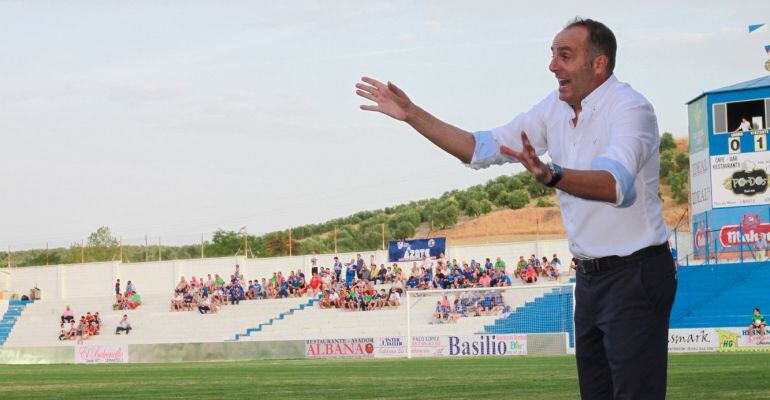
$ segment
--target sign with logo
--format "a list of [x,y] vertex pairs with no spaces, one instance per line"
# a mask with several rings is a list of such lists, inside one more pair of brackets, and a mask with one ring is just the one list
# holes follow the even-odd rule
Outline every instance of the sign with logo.
[[718,341],[717,351],[724,352],[741,352],[745,351],[756,352],[770,352],[770,336],[766,335],[764,338],[760,337],[758,329],[753,336],[750,336],[747,328],[717,328],[715,330],[718,335]]
[[713,207],[718,208],[740,206],[749,206],[770,204],[770,192],[768,188],[768,172],[770,168],[770,157],[764,152],[758,153],[749,153],[715,156],[711,157],[711,174]]
[[690,161],[690,184],[692,213],[693,215],[708,211],[712,209],[710,167],[708,149],[691,154]]
[[690,153],[695,153],[708,148],[708,125],[707,104],[706,97],[704,96],[696,101],[689,104],[688,107],[688,129],[690,149]]
[[760,214],[754,215],[744,215],[740,225],[723,225],[720,230],[719,235],[719,242],[722,248],[738,247],[742,245],[750,245],[755,248],[764,236],[766,242],[770,234],[770,223],[761,221]]
[[118,344],[116,345],[83,345],[75,347],[75,364],[95,364],[118,363],[128,363],[128,344]]
[[[380,337],[375,340],[375,350],[374,354],[375,358],[386,358],[407,357],[407,346],[406,339],[399,337]],[[443,346],[439,336],[413,336],[411,352],[413,357],[439,357],[443,356]]]
[[374,338],[355,338],[353,339],[318,339],[305,341],[305,358],[374,358]]
[[446,238],[429,238],[427,239],[418,239],[398,241],[391,241],[389,244],[388,255],[389,253],[389,262],[397,262],[420,261],[427,255],[430,259],[437,259],[441,253],[446,253]]
[[443,356],[493,356],[516,355],[527,355],[527,336],[520,334],[475,334],[473,335],[451,336],[442,336]]
[[719,337],[715,329],[711,328],[705,328],[701,329],[669,329],[668,348],[670,352],[690,352],[713,351],[717,349],[719,341]]

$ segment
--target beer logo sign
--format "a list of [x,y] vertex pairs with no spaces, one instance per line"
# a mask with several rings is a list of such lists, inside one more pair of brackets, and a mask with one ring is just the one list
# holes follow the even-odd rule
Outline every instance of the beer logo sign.
[[724,185],[727,189],[738,195],[753,196],[757,194],[761,194],[767,191],[768,183],[768,175],[766,171],[760,168],[755,168],[754,163],[750,161],[743,162],[743,169],[733,173],[731,177],[725,180]]

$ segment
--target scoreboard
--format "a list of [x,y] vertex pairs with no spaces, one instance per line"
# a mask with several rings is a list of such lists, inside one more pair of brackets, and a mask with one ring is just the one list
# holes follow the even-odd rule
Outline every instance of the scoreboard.
[[692,220],[694,236],[694,254],[696,258],[714,258],[717,253],[720,259],[763,259],[765,243],[770,241],[770,191],[768,187],[768,173],[770,169],[770,153],[768,149],[768,120],[770,116],[770,76],[703,93],[688,103],[688,130],[690,141],[690,179]]

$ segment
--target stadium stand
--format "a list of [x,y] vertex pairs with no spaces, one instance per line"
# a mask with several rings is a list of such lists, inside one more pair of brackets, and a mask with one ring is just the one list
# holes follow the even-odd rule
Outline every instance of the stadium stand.
[[12,300],[8,302],[3,311],[3,317],[1,322],[0,320],[0,346],[4,345],[14,327],[27,305],[33,302],[30,300]]
[[[515,309],[510,315],[495,320],[493,325],[484,326],[484,332],[500,334],[507,333],[513,334],[536,333],[554,333],[565,332],[569,334],[570,347],[574,347],[574,329],[573,320],[574,306],[573,291],[571,287],[562,287],[553,289]],[[558,324],[554,324],[542,318],[543,315],[555,315],[560,320]]]
[[761,263],[727,264],[684,267],[678,269],[679,283],[677,297],[673,307],[670,328],[722,327],[744,327],[748,325],[752,308],[770,309],[770,289],[767,284],[770,280],[770,261]]

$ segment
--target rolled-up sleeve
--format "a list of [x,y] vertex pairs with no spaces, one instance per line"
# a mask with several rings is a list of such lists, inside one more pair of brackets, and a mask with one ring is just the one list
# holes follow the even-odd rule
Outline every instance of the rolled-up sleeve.
[[499,165],[519,161],[515,158],[500,153],[500,146],[505,146],[517,151],[522,150],[521,132],[525,131],[538,155],[544,154],[546,150],[546,125],[542,117],[545,100],[527,112],[521,113],[508,123],[488,131],[479,131],[474,133],[475,143],[474,153],[471,163],[467,164],[470,168],[477,169],[487,168],[492,165]]
[[591,169],[608,171],[615,178],[616,186],[616,200],[614,206],[623,208],[631,206],[635,202],[637,194],[635,184],[637,175],[650,156],[652,151],[658,148],[659,139],[657,122],[652,105],[645,101],[637,100],[619,106],[610,123],[610,139],[606,150],[592,161]]

